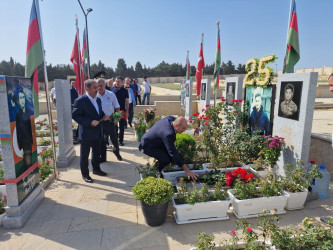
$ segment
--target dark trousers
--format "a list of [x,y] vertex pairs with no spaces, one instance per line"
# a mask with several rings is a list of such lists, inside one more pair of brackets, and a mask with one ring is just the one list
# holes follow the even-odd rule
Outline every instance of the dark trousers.
[[136,95],[136,104],[138,104],[138,102],[141,106],[141,95]]
[[134,113],[134,108],[133,103],[130,103],[129,106],[129,113],[128,122],[131,126],[132,122]]
[[80,153],[80,165],[82,176],[85,177],[89,175],[88,160],[90,152],[90,148],[92,148],[92,157],[91,164],[92,162],[93,171],[100,171],[100,158],[101,144],[102,138],[98,138],[98,139],[91,140],[87,140],[83,139],[81,142]]
[[154,149],[148,148],[143,148],[143,153],[151,157],[155,158],[158,162],[159,166],[159,170],[162,171],[164,167],[171,163],[172,160],[170,156],[166,150],[157,148],[152,148]]
[[104,138],[101,145],[101,162],[105,162],[106,160],[106,146],[109,144],[108,141],[109,136],[113,145],[113,152],[119,153],[119,145],[117,136],[116,127],[113,123],[108,122],[104,122],[103,124]]
[[[124,130],[127,125],[127,121],[125,120],[120,120],[119,123],[119,127],[118,126],[116,128],[117,134],[119,141],[119,142],[123,142],[124,136]],[[119,130],[117,129],[119,128]]]

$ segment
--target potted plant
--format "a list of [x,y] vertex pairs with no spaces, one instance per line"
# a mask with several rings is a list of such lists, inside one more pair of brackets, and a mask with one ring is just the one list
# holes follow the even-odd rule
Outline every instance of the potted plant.
[[141,180],[150,176],[156,177],[160,177],[160,173],[156,164],[151,165],[148,161],[146,165],[140,165],[135,168],[138,170],[140,177]]
[[141,201],[141,206],[146,222],[150,226],[158,226],[162,225],[165,221],[169,200],[171,199],[174,193],[173,186],[169,181],[159,178],[151,177],[151,176],[141,180],[135,184],[132,190],[134,195],[134,198]]
[[237,218],[246,218],[255,217],[264,209],[272,210],[277,208],[277,214],[281,214],[285,213],[284,207],[285,207],[288,198],[288,194],[284,192],[281,183],[270,175],[267,179],[263,180],[257,180],[249,179],[245,181],[237,179],[235,185],[233,189],[228,190],[229,195],[232,197],[233,212]]
[[265,161],[269,164],[270,168],[270,170],[275,178],[276,175],[276,171],[275,166],[277,161],[281,154],[281,151],[283,147],[284,143],[284,138],[277,136],[272,137],[271,135],[267,136],[263,135],[262,137],[266,139],[263,143],[263,152],[265,159]]
[[142,120],[138,122],[139,123],[134,124],[135,136],[138,142],[140,142],[142,137],[146,132],[147,128],[147,124]]
[[302,161],[298,160],[297,159],[296,166],[290,163],[285,164],[284,167],[285,172],[285,176],[280,176],[281,181],[283,189],[289,194],[289,197],[286,204],[286,209],[291,210],[302,209],[307,198],[308,192],[308,186],[310,185],[313,178],[319,178],[320,174],[317,168],[317,165],[313,165],[312,169],[308,173]]
[[189,189],[185,183],[183,179],[180,182],[180,187],[177,194],[172,198],[172,202],[175,209],[174,216],[177,224],[185,224],[190,223],[207,221],[224,220],[229,219],[227,212],[231,201],[230,201],[228,193],[222,189],[221,183],[217,182],[213,190],[209,190],[207,185],[203,184],[202,188],[200,190],[195,187],[193,189]]

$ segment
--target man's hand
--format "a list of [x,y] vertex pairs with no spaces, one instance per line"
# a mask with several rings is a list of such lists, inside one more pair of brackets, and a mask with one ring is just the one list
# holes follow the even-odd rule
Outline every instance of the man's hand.
[[105,121],[109,120],[110,116],[106,115],[105,114],[103,118],[104,120]]
[[182,167],[183,171],[184,170],[188,177],[188,179],[192,178],[192,180],[197,180],[198,175],[193,172],[184,164]]
[[94,128],[95,126],[99,125],[99,121],[95,120],[93,120],[91,124]]

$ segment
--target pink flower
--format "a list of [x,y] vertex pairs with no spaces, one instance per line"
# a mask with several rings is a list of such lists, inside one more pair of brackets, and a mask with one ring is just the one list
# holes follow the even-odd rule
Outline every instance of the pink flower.
[[204,110],[206,109],[202,109],[202,112],[206,111]]
[[247,228],[247,232],[250,233],[252,232],[252,229],[251,228]]
[[225,98],[223,97],[221,97],[221,101],[225,101]]
[[204,125],[208,126],[210,124],[206,121],[205,120]]
[[233,235],[235,235],[237,233],[234,231],[229,232]]
[[237,101],[240,103],[243,101],[240,99]]
[[193,145],[189,145],[190,149],[192,146]]
[[2,197],[6,199],[7,195],[5,195]]
[[206,103],[206,107],[209,107],[211,105],[207,104]]

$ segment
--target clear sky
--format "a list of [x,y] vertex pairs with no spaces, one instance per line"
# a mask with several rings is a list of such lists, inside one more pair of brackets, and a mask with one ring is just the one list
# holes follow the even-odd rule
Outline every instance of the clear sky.
[[[206,64],[212,64],[215,60],[216,44],[216,22],[221,21],[221,57],[224,62],[231,60],[236,65],[240,63],[245,64],[247,60],[253,57],[261,57],[275,53],[279,58],[276,65],[270,65],[275,69],[281,70],[283,65],[289,14],[290,0],[131,0],[81,0],[84,9],[91,8],[94,10],[88,16],[88,25],[91,63],[97,63],[99,59],[107,66],[116,67],[118,58],[124,58],[128,66],[134,65],[138,61],[147,66],[154,67],[163,60],[169,63],[186,63],[186,50],[190,51],[190,64],[196,66],[200,48],[201,33],[204,33],[204,56]],[[333,65],[333,44],[332,19],[333,0],[296,0],[297,8],[301,58],[295,68],[309,68]],[[69,64],[75,36],[75,14],[78,14],[81,44],[84,25],[84,17],[77,0],[42,0],[40,4],[43,37],[47,64]],[[25,64],[26,44],[29,20],[32,0],[0,0],[1,19],[0,24],[1,37],[0,42],[0,60],[8,60],[11,56],[15,61]]]

